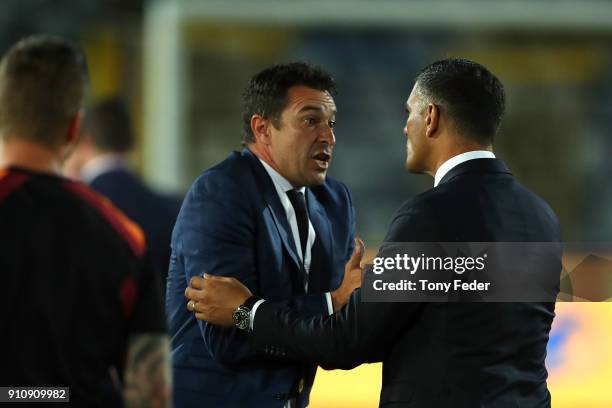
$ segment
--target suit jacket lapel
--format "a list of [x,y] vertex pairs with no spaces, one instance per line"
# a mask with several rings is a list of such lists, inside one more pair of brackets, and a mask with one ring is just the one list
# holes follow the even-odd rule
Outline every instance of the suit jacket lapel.
[[268,207],[269,208],[284,246],[299,271],[301,263],[295,249],[296,248],[284,208],[281,203],[274,185],[262,164],[260,163],[258,158],[248,149],[244,149],[243,153],[250,158],[252,163],[256,180],[262,193]]
[[324,209],[318,201],[310,189],[307,189],[306,198],[310,221],[316,232],[316,238],[311,250],[311,262],[309,274],[309,292],[319,292],[323,287],[327,287],[329,282],[322,282],[325,275],[324,271],[328,271],[332,266],[329,260],[333,259],[332,255],[332,241],[331,226]]

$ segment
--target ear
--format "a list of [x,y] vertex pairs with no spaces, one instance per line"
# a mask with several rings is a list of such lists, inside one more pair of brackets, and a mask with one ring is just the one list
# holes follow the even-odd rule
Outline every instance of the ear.
[[270,136],[268,131],[270,123],[270,121],[262,116],[258,114],[253,114],[251,118],[251,130],[255,138],[256,142],[266,145],[270,145]]
[[66,144],[74,144],[78,141],[80,132],[81,123],[84,113],[81,109],[74,115],[70,121],[68,129],[66,135],[65,140]]
[[[64,138],[64,144],[61,148],[60,155],[60,160],[64,163],[72,154],[77,148],[80,137],[80,128],[81,122],[84,112],[81,110],[70,119],[69,125]],[[76,178],[78,172],[75,168],[71,175]]]
[[438,105],[432,104],[428,104],[427,109],[427,114],[425,122],[426,126],[426,137],[435,137],[438,128],[440,117],[440,109]]

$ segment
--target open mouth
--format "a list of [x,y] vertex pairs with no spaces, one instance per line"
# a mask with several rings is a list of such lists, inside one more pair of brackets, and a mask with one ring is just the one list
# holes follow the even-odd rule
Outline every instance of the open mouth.
[[313,158],[316,162],[319,168],[323,169],[327,169],[331,160],[331,155],[325,152],[321,152],[314,155]]

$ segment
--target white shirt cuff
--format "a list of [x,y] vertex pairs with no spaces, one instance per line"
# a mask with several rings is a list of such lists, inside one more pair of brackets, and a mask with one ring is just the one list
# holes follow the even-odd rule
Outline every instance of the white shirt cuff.
[[262,299],[259,299],[253,306],[253,307],[250,312],[249,319],[250,320],[249,325],[250,330],[252,331],[253,329],[255,314],[258,307],[266,300]]
[[327,302],[328,312],[329,315],[332,315],[334,312],[332,300],[330,291],[325,293],[325,294]]

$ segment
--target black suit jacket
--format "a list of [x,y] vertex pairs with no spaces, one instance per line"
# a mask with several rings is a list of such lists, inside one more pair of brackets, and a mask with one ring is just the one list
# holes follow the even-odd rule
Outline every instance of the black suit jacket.
[[[550,406],[550,396],[546,384],[547,372],[545,366],[546,347],[554,312],[554,303],[367,303],[361,301],[361,290],[356,290],[343,310],[331,316],[306,319],[271,302],[265,302],[257,309],[251,341],[263,352],[282,355],[296,359],[315,361],[325,368],[349,369],[365,362],[383,361],[383,383],[379,406],[425,408],[448,407],[504,407],[522,408]],[[385,242],[542,242],[559,240],[559,226],[556,216],[546,203],[518,183],[503,163],[496,159],[475,159],[463,163],[452,169],[436,187],[404,203],[393,219]]]
[[90,183],[90,187],[108,198],[123,212],[143,229],[146,237],[148,250],[165,287],[166,278],[168,270],[170,253],[170,242],[173,227],[180,209],[181,201],[178,197],[163,195],[152,190],[130,171],[124,168],[115,168],[98,175]]

